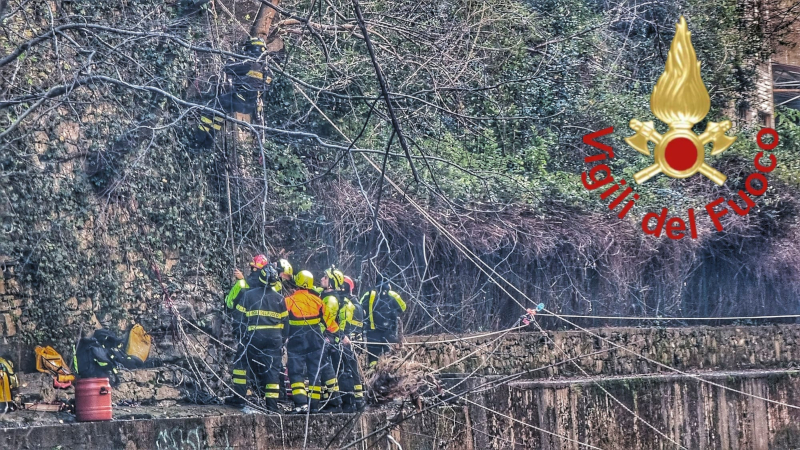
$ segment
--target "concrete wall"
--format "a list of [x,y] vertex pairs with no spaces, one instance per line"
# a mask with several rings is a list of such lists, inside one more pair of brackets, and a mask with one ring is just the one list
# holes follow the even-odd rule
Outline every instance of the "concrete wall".
[[[571,363],[562,361],[580,356],[576,361],[589,375],[622,375],[656,373],[669,371],[587,333],[578,331],[547,332],[547,337],[538,332],[495,335],[474,339],[463,335],[458,339],[445,335],[408,338],[403,350],[414,360],[447,373],[506,374],[520,374],[525,378],[541,378],[557,376],[579,376],[584,374]],[[773,326],[736,326],[669,328],[609,328],[588,330],[607,340],[660,363],[682,370],[730,370],[784,368],[800,362],[800,325],[777,325]],[[445,340],[451,342],[439,344],[421,344]]]
[[[545,450],[583,448],[577,442],[587,443],[605,449],[647,450],[678,448],[669,439],[689,449],[792,449],[800,447],[800,410],[770,403],[755,396],[800,406],[800,380],[797,373],[745,374],[730,373],[708,376],[703,378],[752,396],[678,376],[632,377],[586,380],[578,382],[525,382],[515,383],[486,393],[481,400],[486,405],[518,420],[514,421],[490,412],[481,426],[485,426],[491,438],[483,448],[502,449],[536,448]],[[533,428],[537,427],[566,437],[554,436]],[[658,432],[649,427],[645,422],[653,426]],[[610,397],[615,397],[624,407]]]
[[[468,395],[466,402],[436,408],[418,415],[408,409],[403,417],[384,410],[361,415],[310,416],[308,440],[304,443],[306,421],[304,416],[271,416],[242,413],[233,409],[226,415],[199,417],[85,423],[0,430],[0,448],[51,449],[118,449],[133,450],[156,449],[321,449],[326,448],[383,449],[398,448],[386,438],[388,432],[403,449],[502,450],[540,449],[545,450],[586,448],[581,443],[604,449],[644,450],[677,448],[676,443],[688,449],[784,450],[800,448],[800,410],[764,400],[800,405],[800,380],[797,373],[775,372],[720,373],[703,377],[734,391],[681,376],[658,375],[650,377],[603,377],[572,380],[513,382]],[[493,385],[497,380],[475,378],[469,381],[472,388],[482,385]]]
[[[309,434],[306,442],[306,416],[281,416],[239,413],[221,416],[148,420],[131,420],[89,423],[75,423],[67,425],[8,429],[0,431],[0,449],[99,449],[152,450],[245,449],[320,450],[326,448],[338,449],[352,444],[350,448],[361,450],[369,448],[385,448],[388,432],[406,449],[429,450],[444,448],[458,450],[473,450],[469,429],[465,424],[463,408],[443,408],[436,411],[419,415],[385,432],[380,430],[389,422],[385,413],[374,413],[363,415],[312,416],[308,426]],[[362,437],[374,432],[375,436]]]
[[[465,394],[462,399],[415,416],[413,407],[398,415],[384,408],[361,415],[312,416],[308,423],[309,437],[305,449],[342,448],[368,435],[367,439],[347,448],[396,449],[386,436],[387,431],[403,449],[503,450],[512,449],[578,449],[583,443],[604,449],[673,449],[679,445],[689,449],[800,449],[800,374],[792,369],[800,360],[800,325],[745,327],[703,327],[680,329],[607,329],[591,331],[682,371],[699,374],[707,383],[687,375],[667,372],[620,350],[606,352],[610,345],[583,332],[549,333],[551,341],[534,332],[424,345],[413,342],[446,340],[444,336],[411,339],[404,348],[416,361],[453,372],[476,372],[466,380],[452,373],[441,378],[444,386]],[[278,448],[291,450],[304,448],[305,417],[246,415],[231,408],[194,407],[204,411],[187,418],[164,418],[21,428],[0,430],[0,448],[40,448],[169,449]],[[586,376],[569,363],[559,364],[566,358],[560,347],[569,355],[592,354],[582,361]],[[151,386],[151,379],[130,379],[142,389]],[[529,370],[553,365],[545,370],[523,373]]]

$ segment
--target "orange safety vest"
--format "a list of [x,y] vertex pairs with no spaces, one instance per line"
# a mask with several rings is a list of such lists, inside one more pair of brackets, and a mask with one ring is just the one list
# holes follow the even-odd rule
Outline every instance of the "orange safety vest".
[[292,295],[285,297],[286,306],[289,313],[290,325],[311,325],[318,324],[320,320],[323,304],[321,298],[315,294],[305,289],[298,289]]

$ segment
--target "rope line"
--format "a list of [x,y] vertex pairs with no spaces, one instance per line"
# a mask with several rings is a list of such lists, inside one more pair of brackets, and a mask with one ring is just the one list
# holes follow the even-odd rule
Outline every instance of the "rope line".
[[[413,206],[450,240],[471,261],[476,264],[479,270],[483,273],[508,296],[523,309],[528,309],[489,274],[483,267],[484,265],[495,275],[532,304],[536,303],[517,287],[500,275],[492,268],[478,257],[429,214],[425,211],[401,188],[386,175],[386,180],[408,200]],[[594,337],[654,364],[680,374],[694,378],[702,382],[753,398],[794,409],[800,410],[800,406],[790,404],[773,400],[722,385],[685,372],[654,360],[617,344],[593,332],[570,321],[557,313],[544,309],[545,312]],[[367,155],[363,155],[375,168],[375,164]]]
[[[609,397],[626,411],[632,415],[635,419],[640,421],[657,433],[660,436],[664,438],[681,449],[686,449],[682,445],[665,434],[647,421],[643,419],[626,405],[609,392],[609,391],[594,379],[592,379],[593,384],[603,391],[607,397]],[[547,334],[541,327],[535,319],[533,322],[536,327],[541,331],[542,335],[546,337],[548,341],[552,343],[565,357],[569,358],[569,356],[564,349]],[[570,360],[573,366],[577,368],[584,376],[589,377],[589,374],[578,364],[574,360]]]
[[[495,276],[509,286],[532,304],[534,303],[527,295],[500,275],[491,267],[476,255],[411,197],[384,172],[384,179],[397,191],[425,218],[449,240],[495,285],[524,310],[527,309],[521,302],[496,280]],[[545,313],[557,318],[592,336],[608,343],[612,346],[623,350],[659,366],[712,385],[758,399],[800,410],[800,407],[764,398],[757,395],[747,393],[703,379],[698,376],[686,373],[667,365],[660,363],[614,343],[609,340],[571,322],[566,318],[601,318],[589,316],[577,317],[575,315],[563,316],[545,309]],[[298,85],[293,82],[294,88],[304,96],[311,104],[349,143],[354,144],[331,119],[327,117]],[[560,436],[549,431],[534,426],[509,416],[496,413],[512,421],[538,430],[547,434]],[[359,153],[376,171],[381,172],[380,167],[364,153]],[[626,318],[610,317],[610,319],[629,320],[671,320],[664,318],[651,319],[635,317]],[[486,410],[491,409],[465,398],[468,402]],[[570,441],[591,448],[599,448],[567,438]],[[790,318],[786,316],[760,316],[760,318]],[[683,320],[716,320],[710,319],[687,318]],[[623,404],[626,410],[641,420]],[[664,437],[663,433],[648,425]],[[500,332],[486,334],[489,335],[500,334]],[[485,336],[472,337],[472,339],[480,338]],[[743,320],[744,318],[727,320]],[[790,317],[800,317],[796,314]],[[665,436],[669,440],[674,443],[670,438]],[[484,269],[484,265],[488,270]]]
[[[401,194],[425,217],[451,241],[483,273],[502,291],[525,311],[525,306],[492,276],[483,266],[487,267],[495,276],[504,282],[532,304],[536,303],[521,290],[497,273],[494,269],[484,262],[437,221],[429,214],[399,186],[386,175],[386,180]],[[557,313],[544,309],[545,312],[571,325],[577,329],[585,332],[591,336],[606,342],[615,347],[623,350],[666,369],[730,391],[761,400],[799,410],[800,406],[785,403],[769,399],[732,388],[701,378],[696,375],[686,373],[667,365],[651,359],[634,351],[618,345],[610,340],[572,322]],[[368,160],[372,166],[378,168],[373,161],[366,155],[361,156]]]
[[643,321],[647,320],[658,321],[701,321],[724,320],[750,320],[775,319],[800,318],[800,314],[778,315],[756,316],[740,316],[718,317],[646,317],[624,316],[591,316],[585,315],[557,314],[550,312],[537,314],[537,315],[542,316],[562,317],[571,318],[601,319],[606,320],[639,320]]

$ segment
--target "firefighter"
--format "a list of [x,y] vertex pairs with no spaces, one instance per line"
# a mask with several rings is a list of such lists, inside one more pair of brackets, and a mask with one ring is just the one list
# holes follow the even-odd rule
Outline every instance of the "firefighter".
[[261,38],[251,38],[243,44],[242,51],[246,56],[255,59],[242,61],[229,60],[223,69],[232,85],[232,90],[222,98],[223,108],[229,112],[236,112],[253,116],[257,113],[258,100],[262,93],[266,91],[272,79],[264,62],[259,60],[267,47]]
[[[295,289],[293,278],[293,268],[287,259],[279,259],[274,265],[278,275],[279,279],[274,288],[275,291],[281,293],[282,296],[285,296]],[[287,366],[282,363],[280,368],[281,380],[281,384],[283,388],[281,392],[281,400],[291,399],[292,393],[291,383],[289,379]]]
[[342,336],[341,345],[340,359],[334,361],[334,367],[341,367],[338,378],[342,392],[342,406],[343,412],[352,412],[364,410],[364,399],[363,384],[354,347],[351,340],[360,340],[360,336],[363,325],[363,309],[359,303],[351,300],[355,287],[353,280],[345,275],[338,317],[338,322]]
[[[221,109],[230,115],[235,112],[254,116],[258,109],[259,98],[262,92],[266,92],[272,80],[269,70],[263,62],[259,60],[267,47],[261,38],[250,38],[243,44],[242,49],[243,54],[255,59],[238,62],[231,60],[223,67],[223,71],[231,83],[226,92],[218,96],[215,94],[205,105],[216,110]],[[224,117],[203,110],[199,122],[194,125],[192,136],[192,142],[195,147],[207,149],[213,147],[216,132],[220,131],[224,122]]]
[[406,311],[406,304],[398,293],[391,290],[388,281],[381,279],[376,289],[368,292],[363,295],[360,302],[365,315],[367,347],[369,366],[374,367],[377,363],[378,358],[383,354],[391,350],[390,345],[398,342],[397,329],[398,316]]
[[213,147],[215,138],[216,132],[220,131],[224,122],[224,118],[209,112],[203,111],[200,117],[200,121],[196,123],[192,133],[192,145],[197,148],[209,149]]
[[237,347],[237,352],[234,364],[232,381],[235,394],[231,399],[231,404],[242,405],[247,391],[248,372],[252,376],[257,394],[264,397],[267,409],[274,412],[281,412],[278,408],[278,400],[280,396],[280,372],[283,350],[283,344],[288,334],[288,314],[282,295],[274,289],[279,279],[277,271],[271,266],[267,266],[259,271],[259,281],[245,293],[241,302],[237,307],[238,319],[242,325],[243,337]]
[[290,263],[285,259],[280,259],[276,264],[275,262],[275,267],[279,277],[278,283],[276,285],[276,291],[282,292],[284,287],[289,288],[293,288],[293,269]]
[[[342,350],[341,345],[342,336],[340,323],[338,319],[338,313],[341,302],[342,286],[344,282],[344,274],[332,266],[325,270],[324,274],[320,280],[320,295],[326,315],[331,316],[320,328],[325,337],[324,341],[323,358],[327,361],[323,366],[323,378],[325,382],[323,398],[327,404],[327,409],[339,413],[342,402],[340,394],[339,377],[342,373],[343,368],[340,364]],[[329,322],[335,322],[337,327],[330,327]]]
[[[295,291],[285,299],[287,309],[289,313],[289,334],[287,346],[288,362],[288,370],[295,406],[294,413],[304,413],[309,412],[316,413],[320,411],[323,389],[322,376],[333,371],[329,368],[324,368],[325,362],[323,353],[325,339],[319,327],[321,322],[325,322],[326,330],[332,333],[338,332],[338,327],[332,314],[323,305],[322,300],[314,290],[314,277],[309,271],[303,270],[294,277]],[[309,387],[307,392],[304,382],[306,372],[308,375]]]
[[235,309],[244,294],[244,292],[250,285],[257,285],[260,275],[260,271],[269,264],[267,257],[263,253],[253,257],[253,260],[249,263],[251,271],[246,278],[238,268],[234,270],[234,275],[237,280],[225,299],[226,308],[229,310]]

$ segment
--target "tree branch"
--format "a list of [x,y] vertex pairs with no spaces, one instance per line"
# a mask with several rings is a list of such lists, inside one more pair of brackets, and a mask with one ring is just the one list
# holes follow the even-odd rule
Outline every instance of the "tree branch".
[[358,24],[362,31],[369,55],[375,70],[385,102],[387,110],[396,134],[408,161],[415,181],[419,182],[419,176],[413,162],[409,148],[392,105],[392,101],[387,84],[375,54],[362,14],[358,0],[353,0],[356,15]]

